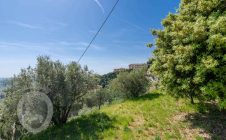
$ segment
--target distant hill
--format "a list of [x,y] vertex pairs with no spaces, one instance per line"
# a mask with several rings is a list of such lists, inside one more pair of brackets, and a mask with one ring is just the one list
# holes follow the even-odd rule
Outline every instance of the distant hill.
[[0,78],[0,89],[5,87],[10,84],[9,83],[10,78]]
[[4,90],[9,84],[10,78],[0,78],[0,99],[4,98],[5,96],[3,92],[1,91]]

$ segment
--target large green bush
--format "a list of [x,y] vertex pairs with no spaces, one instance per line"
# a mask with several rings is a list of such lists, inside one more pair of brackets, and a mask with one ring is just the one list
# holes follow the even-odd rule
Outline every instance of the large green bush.
[[164,90],[178,96],[187,96],[191,98],[191,102],[193,102],[193,97],[199,97],[199,99],[204,99],[208,97],[208,99],[216,99],[219,104],[222,108],[226,108],[226,34],[226,0],[182,0],[177,13],[168,15],[162,22],[164,28],[161,30],[154,30],[152,34],[156,36],[156,49],[154,52],[154,56],[151,70],[160,80],[160,84]]
[[84,100],[87,107],[91,108],[94,107],[98,107],[100,110],[101,105],[103,105],[107,103],[111,103],[114,100],[113,95],[108,88],[100,88],[96,90],[91,92],[92,93],[87,94]]
[[146,76],[146,69],[141,69],[139,70],[134,70],[130,72],[125,72],[119,73],[119,74],[116,79],[113,80],[110,84],[110,89],[117,93],[120,93],[119,96],[129,98],[134,98],[138,97],[142,94],[144,94],[147,90],[149,83],[149,82]]

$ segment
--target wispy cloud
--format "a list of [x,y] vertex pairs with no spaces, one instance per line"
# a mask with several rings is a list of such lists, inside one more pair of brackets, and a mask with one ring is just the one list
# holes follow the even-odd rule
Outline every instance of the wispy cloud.
[[[87,42],[78,42],[77,45],[82,47],[83,49],[83,50],[90,44]],[[91,49],[94,48],[92,49],[99,50],[103,50],[104,48],[98,45],[91,45]]]
[[142,27],[127,20],[121,19],[120,18],[121,21],[131,26],[132,27],[133,27],[144,32],[148,32],[148,30],[147,30]]
[[103,14],[105,13],[105,9],[104,8],[100,2],[99,0],[93,0],[101,10]]
[[[0,39],[0,60],[1,58],[0,65],[1,69],[0,70],[0,77],[9,77],[13,75],[14,74],[19,72],[21,68],[25,68],[30,65],[35,66],[37,56],[44,55],[50,56],[52,60],[60,60],[64,63],[66,64],[69,62],[73,61],[77,61],[83,50],[85,50],[85,49],[88,44],[87,42],[74,42],[64,41],[42,42],[38,43],[33,42],[13,41],[1,41]],[[89,51],[93,51],[94,53],[97,51],[101,51],[103,50],[101,46],[97,45],[92,45]]]
[[[24,42],[10,42],[0,41],[0,49],[8,50],[10,51],[14,51],[19,49],[21,51],[31,51],[45,54],[47,53],[55,55],[63,53],[63,52],[68,53],[72,52],[79,51],[79,52],[85,50],[85,49],[88,45],[88,42],[72,42],[64,41],[46,42],[42,43]],[[97,45],[92,45],[90,49],[92,49],[96,51],[100,51],[104,49],[101,46]]]
[[59,26],[64,27],[66,27],[68,24],[62,22],[56,21],[54,23]]
[[[87,42],[73,42],[62,41],[58,42],[56,43],[56,42],[54,43],[59,45],[63,46],[66,46],[68,49],[73,50],[77,50],[82,51],[86,49],[86,47],[90,44]],[[96,45],[92,44],[90,49],[99,50],[104,50],[104,48],[98,45]]]
[[18,21],[8,21],[8,23],[16,25],[24,28],[31,29],[42,29],[42,27],[40,26],[35,25],[22,22]]
[[66,28],[68,25],[68,24],[64,22],[51,19],[46,18],[44,22],[42,24],[43,28],[47,31],[56,31],[60,29]]
[[5,21],[5,23],[20,27],[27,29],[36,30],[49,31],[47,32],[55,31],[59,29],[64,28],[68,26],[69,25],[65,23],[60,21],[55,21],[48,19],[46,20],[44,20],[46,21],[38,24],[40,25],[28,23],[20,21],[15,20],[11,20]]
[[88,32],[92,34],[98,33],[97,32],[97,30],[89,30]]

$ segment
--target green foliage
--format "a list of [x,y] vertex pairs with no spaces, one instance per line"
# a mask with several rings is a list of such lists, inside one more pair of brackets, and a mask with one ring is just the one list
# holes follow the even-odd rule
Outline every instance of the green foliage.
[[[2,113],[1,111],[2,116],[0,121],[0,136],[3,138],[9,139],[10,137],[19,138],[15,135],[19,134],[24,133],[24,130],[22,129],[17,116],[17,107],[18,103],[22,96],[30,91],[39,91],[45,93],[49,97],[52,102],[53,106],[53,113],[52,122],[56,125],[61,125],[65,123],[72,112],[72,109],[80,109],[81,105],[81,99],[89,90],[93,90],[97,86],[98,80],[95,75],[90,72],[87,68],[81,68],[77,63],[73,62],[67,65],[62,64],[58,61],[53,61],[46,57],[39,57],[37,63],[36,68],[33,69],[30,67],[26,69],[22,69],[20,74],[16,76],[12,79],[11,84],[6,90],[6,98],[4,99]],[[13,133],[13,129],[17,131],[16,133]],[[13,128],[11,127],[15,124],[17,125]]]
[[224,103],[226,99],[226,61],[225,57],[226,51],[226,0],[182,0],[177,14],[170,14],[161,22],[165,29],[161,30],[153,30],[153,35],[157,36],[156,43],[157,48],[154,52],[155,57],[150,70],[160,79],[160,87],[168,92],[178,96],[190,96],[192,103],[194,95],[200,99],[217,99],[217,100],[222,108],[226,108],[226,104]]
[[18,139],[23,132],[25,131],[20,124],[17,115],[17,106],[20,99],[28,89],[28,88],[32,86],[33,72],[34,70],[30,67],[26,68],[28,69],[22,69],[20,74],[16,76],[12,79],[11,80],[9,87],[4,91],[6,93],[6,97],[2,103],[1,108],[2,108],[0,114],[1,112],[0,123],[0,137],[4,139],[11,139],[11,137],[16,138]]
[[96,91],[90,93],[86,95],[85,100],[85,104],[90,108],[95,107],[97,106],[100,110],[101,105],[104,105],[106,103],[111,103],[113,101],[113,97],[109,89],[107,88],[102,88],[95,90]]
[[100,81],[100,85],[104,88],[108,85],[110,81],[116,78],[118,73],[116,72],[111,72],[106,74],[105,74],[101,76]]
[[53,122],[58,125],[66,122],[74,103],[79,103],[82,96],[83,96],[90,90],[95,88],[98,82],[95,76],[90,72],[89,72],[87,67],[86,66],[83,70],[77,63],[73,62],[72,62],[66,66],[61,63],[58,61],[55,62],[50,60],[48,57],[39,57],[37,66],[36,70],[37,74],[37,83],[40,88],[42,88],[47,89],[47,93],[46,93],[52,101],[54,109]]
[[63,126],[59,127],[53,127],[41,133],[36,135],[26,136],[23,138],[21,139],[26,140],[49,140],[47,139],[54,140],[66,140],[64,139],[73,140],[93,140],[102,139],[101,134],[102,133],[107,130],[113,128],[113,124],[115,120],[114,118],[110,118],[107,114],[103,113],[94,113],[84,116],[82,116],[76,119],[69,122]]
[[139,70],[134,70],[130,72],[125,72],[119,73],[119,74],[116,79],[113,80],[110,85],[110,89],[115,92],[118,93],[123,94],[120,96],[130,98],[134,98],[138,97],[142,94],[144,94],[147,90],[149,83],[149,82],[146,76],[146,69],[141,69]]
[[156,135],[155,140],[161,140],[161,139],[158,135],[157,137]]

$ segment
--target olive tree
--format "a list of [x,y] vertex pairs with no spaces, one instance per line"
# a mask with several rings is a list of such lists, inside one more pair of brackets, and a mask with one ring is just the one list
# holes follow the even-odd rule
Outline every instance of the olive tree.
[[[53,111],[52,122],[56,125],[61,125],[65,123],[70,115],[70,113],[75,106],[78,105],[84,95],[89,91],[95,89],[98,82],[95,77],[93,73],[89,71],[87,67],[83,68],[78,64],[76,62],[72,62],[67,65],[65,65],[58,61],[53,61],[48,57],[38,57],[37,64],[35,68],[30,67],[26,69],[22,69],[20,74],[14,77],[11,81],[9,87],[5,90],[6,94],[6,98],[4,99],[3,106],[1,110],[0,125],[0,136],[3,138],[9,139],[10,137],[17,138],[17,134],[20,134],[26,132],[22,127],[18,119],[17,112],[17,107],[19,102],[24,95],[33,91],[38,91],[43,93],[47,95],[51,101],[53,105]],[[34,101],[33,106],[35,107],[36,103]],[[32,105],[32,101],[30,104]]]
[[79,102],[82,97],[90,90],[94,89],[97,84],[97,82],[94,75],[89,71],[88,70],[86,66],[83,70],[83,68],[75,62],[71,62],[70,64],[66,65],[64,65],[58,61],[55,62],[50,60],[48,57],[39,57],[37,66],[36,70],[37,76],[37,83],[40,89],[41,88],[46,89],[46,94],[48,95],[51,100],[53,104],[54,110],[53,120],[54,124],[58,125],[66,123],[67,120],[69,116],[71,110],[74,104]]

